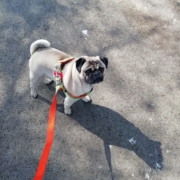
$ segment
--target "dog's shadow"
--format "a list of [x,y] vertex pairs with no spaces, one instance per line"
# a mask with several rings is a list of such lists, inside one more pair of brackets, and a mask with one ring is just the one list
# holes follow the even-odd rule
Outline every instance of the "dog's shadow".
[[108,108],[101,106],[93,104],[86,104],[82,101],[78,101],[73,107],[74,114],[71,117],[79,123],[83,127],[103,140],[106,157],[111,170],[112,170],[111,163],[111,155],[109,145],[112,145],[127,149],[132,151],[152,168],[160,171],[163,167],[162,163],[163,159],[161,147],[161,143],[157,141],[152,140],[142,133],[142,131],[120,115],[116,112]]
[[[119,147],[127,149],[134,152],[137,156],[143,160],[150,168],[158,170],[163,170],[163,164],[162,166],[163,159],[161,147],[161,143],[157,141],[152,140],[142,133],[142,131],[120,115],[116,112],[108,108],[102,106],[96,105],[92,103],[86,104],[80,100],[73,105],[72,109],[74,113],[70,117],[76,121],[83,127],[103,140],[104,144],[105,153],[110,170],[112,174],[111,154],[109,145],[113,145]],[[58,111],[62,112],[62,104],[58,104],[57,107]],[[44,98],[40,97],[41,100],[49,104],[47,101],[44,101]],[[112,177],[113,180],[113,174]]]

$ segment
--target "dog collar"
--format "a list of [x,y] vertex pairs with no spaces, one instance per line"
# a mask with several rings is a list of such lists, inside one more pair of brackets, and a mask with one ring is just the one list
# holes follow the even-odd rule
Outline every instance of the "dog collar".
[[63,60],[57,62],[54,67],[54,76],[56,80],[56,93],[60,90],[64,92],[65,94],[74,99],[79,99],[83,98],[89,94],[93,89],[93,87],[90,92],[84,94],[79,96],[75,96],[69,92],[67,90],[63,84],[63,72],[62,72],[64,65],[73,60],[75,59],[72,57],[69,58],[67,58]]

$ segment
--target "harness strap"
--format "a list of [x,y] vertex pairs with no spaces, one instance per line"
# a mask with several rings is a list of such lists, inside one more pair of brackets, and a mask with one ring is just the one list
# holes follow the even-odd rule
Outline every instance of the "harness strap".
[[89,94],[90,92],[89,93],[85,93],[85,94],[79,96],[75,96],[66,90],[63,92],[72,98],[75,99],[79,99],[83,98]]

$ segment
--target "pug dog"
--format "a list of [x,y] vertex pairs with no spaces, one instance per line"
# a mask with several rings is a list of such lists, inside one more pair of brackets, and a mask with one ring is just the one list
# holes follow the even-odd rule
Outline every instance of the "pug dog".
[[[65,64],[62,71],[63,75],[62,79],[64,88],[71,94],[76,97],[80,97],[84,94],[91,92],[94,84],[102,82],[104,78],[104,71],[108,66],[108,60],[106,57],[92,56],[81,56],[83,57],[76,58]],[[31,44],[30,48],[30,52],[31,56],[29,61],[30,75],[30,84],[31,94],[35,99],[37,96],[37,84],[40,78],[44,77],[44,84],[48,84],[56,80],[53,74],[55,64],[59,61],[72,57],[70,55],[51,47],[49,41],[42,39],[40,39]],[[72,104],[81,98],[73,98],[66,94],[64,102],[64,113],[68,115],[72,114],[71,108]],[[88,95],[82,97],[82,100],[86,102],[90,102],[91,100],[89,93]]]

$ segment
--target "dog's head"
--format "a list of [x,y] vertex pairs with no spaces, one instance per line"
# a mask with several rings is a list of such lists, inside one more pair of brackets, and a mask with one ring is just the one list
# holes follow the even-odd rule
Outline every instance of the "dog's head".
[[76,68],[80,75],[80,77],[84,79],[87,83],[92,84],[98,83],[103,81],[104,77],[104,71],[108,66],[108,59],[105,57],[98,57],[100,56],[92,57],[84,56],[76,60]]

